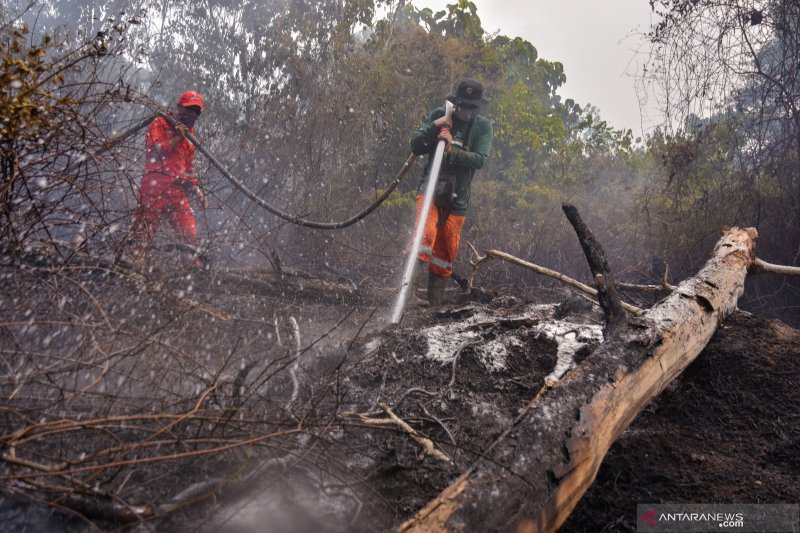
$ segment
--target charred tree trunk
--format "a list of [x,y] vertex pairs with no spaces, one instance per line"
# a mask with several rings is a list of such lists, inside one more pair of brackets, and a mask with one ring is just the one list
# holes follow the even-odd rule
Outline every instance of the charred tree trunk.
[[756,230],[733,228],[726,231],[716,246],[712,257],[697,275],[681,283],[669,297],[642,315],[624,324],[579,366],[530,404],[509,430],[498,439],[480,460],[416,515],[400,526],[399,531],[553,531],[563,523],[593,481],[608,449],[644,407],[694,360],[714,333],[721,319],[735,310],[749,268],[754,261]]
[[580,217],[577,208],[570,204],[563,204],[562,209],[577,235],[593,276],[598,293],[598,300],[607,320],[603,331],[606,338],[610,337],[619,327],[626,323],[627,316],[622,306],[618,287],[606,258],[602,247]]

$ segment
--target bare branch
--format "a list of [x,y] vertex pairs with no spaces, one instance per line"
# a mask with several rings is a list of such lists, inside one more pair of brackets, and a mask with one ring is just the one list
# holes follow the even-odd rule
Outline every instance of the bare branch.
[[[528,269],[542,275],[548,276],[591,296],[597,296],[597,290],[576,280],[558,272],[529,262],[516,257],[501,251],[492,249],[484,251],[488,256],[492,256],[508,262]],[[642,312],[640,308],[624,302],[622,302],[622,306],[625,311],[635,314]]]
[[800,267],[796,267],[772,264],[757,258],[756,258],[753,265],[750,270],[750,274],[762,274],[767,273],[792,276],[800,276]]

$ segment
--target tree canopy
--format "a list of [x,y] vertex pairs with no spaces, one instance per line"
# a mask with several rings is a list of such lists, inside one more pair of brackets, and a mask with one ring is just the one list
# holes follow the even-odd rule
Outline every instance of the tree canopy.
[[[2,51],[9,65],[36,63],[18,81],[35,84],[36,76],[50,74],[52,104],[92,123],[78,136],[84,149],[113,135],[152,109],[170,107],[187,87],[201,92],[208,103],[197,134],[251,189],[290,212],[322,220],[342,218],[357,204],[369,204],[409,154],[408,139],[424,118],[466,75],[484,82],[489,103],[483,111],[495,124],[495,139],[490,160],[477,178],[465,238],[474,242],[505,243],[508,250],[569,271],[578,252],[559,222],[561,200],[588,204],[584,211],[614,244],[610,252],[629,272],[647,273],[653,256],[663,257],[677,273],[690,271],[725,224],[753,225],[764,230],[761,243],[787,263],[798,261],[800,202],[800,116],[797,111],[797,4],[785,0],[711,2],[651,1],[660,21],[650,32],[653,47],[646,75],[670,85],[668,117],[682,122],[656,129],[641,140],[607,122],[590,102],[577,102],[563,95],[568,74],[557,58],[541,58],[534,44],[519,37],[485,33],[474,2],[458,0],[435,12],[402,0],[232,2],[225,0],[174,2],[148,0],[66,1],[43,0],[30,4],[16,0],[3,9],[4,31],[9,35],[29,24],[25,39],[7,40]],[[389,276],[402,262],[401,253],[385,255],[384,249],[400,249],[410,230],[416,176],[403,183],[376,215],[378,223],[332,236],[287,226],[254,206],[206,164],[203,179],[216,200],[207,214],[207,237],[240,261],[281,258],[304,268],[352,270],[359,255],[381,257],[370,265],[374,275]],[[81,168],[82,176],[105,177],[82,189],[98,196],[93,225],[126,224],[136,190],[137,146],[134,138],[120,147],[130,162],[97,160]],[[20,134],[3,149],[9,221],[22,206],[11,199],[24,191],[24,182],[10,176],[42,174],[42,161],[19,156]],[[42,98],[31,93],[17,103],[36,111]],[[127,169],[122,189],[114,167]],[[77,53],[93,64],[91,69],[74,60]],[[15,95],[10,78],[12,67],[2,81]],[[52,167],[50,183],[61,183]],[[74,187],[80,175],[62,185]],[[99,137],[88,141],[85,130]]]

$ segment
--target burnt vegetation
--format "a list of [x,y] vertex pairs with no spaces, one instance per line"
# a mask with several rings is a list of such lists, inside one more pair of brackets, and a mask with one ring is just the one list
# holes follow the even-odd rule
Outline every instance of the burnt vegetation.
[[[566,300],[561,284],[507,262],[478,257],[479,250],[497,249],[592,284],[579,244],[560,211],[564,198],[576,205],[601,243],[626,301],[646,309],[705,262],[724,225],[752,226],[759,230],[758,256],[777,264],[800,266],[800,63],[797,1],[650,2],[661,18],[650,34],[652,48],[645,83],[668,83],[666,124],[640,139],[605,122],[594,107],[562,98],[563,67],[520,38],[485,34],[473,3],[457,2],[438,14],[397,1],[339,2],[55,2],[44,0],[0,5],[0,468],[0,510],[10,519],[61,529],[169,528],[224,527],[237,529],[236,514],[250,498],[280,529],[386,530],[415,513],[478,460],[541,391],[559,363],[559,342],[572,333],[576,352],[562,371],[575,368],[599,345],[603,318],[586,300],[573,296],[557,308],[534,305]],[[189,250],[161,231],[143,269],[130,261],[131,219],[143,163],[142,126],[187,87],[202,92],[207,103],[196,136],[250,191],[292,216],[330,222],[344,220],[379,197],[408,157],[408,138],[431,108],[466,75],[484,80],[496,136],[491,159],[476,179],[466,228],[456,272],[469,279],[470,294],[449,290],[446,310],[411,309],[399,327],[385,328],[413,219],[413,201],[420,164],[366,220],[337,231],[303,228],[262,210],[198,154],[198,175],[209,197],[208,209],[196,209],[200,247]],[[730,489],[722,494],[737,501],[784,501],[797,491],[796,415],[768,424],[757,391],[770,385],[770,405],[785,413],[797,384],[796,332],[782,324],[740,313],[688,376],[644,413],[642,427],[651,428],[671,409],[698,408],[676,432],[705,422],[707,399],[731,425],[730,405],[751,404],[730,453],[752,453],[777,467],[750,466],[764,481],[756,500]],[[655,472],[632,470],[627,459],[659,447],[634,430],[624,435],[588,496],[592,509],[579,507],[564,529],[590,531],[598,521],[632,529],[613,499],[648,500],[638,484],[663,483],[665,499],[678,493]],[[794,326],[800,324],[798,278],[767,275],[749,278],[740,307]],[[700,432],[674,453],[704,467],[713,462],[711,435]],[[708,500],[730,480],[731,459],[718,479],[686,478],[692,496]],[[756,355],[738,328],[752,328],[770,349]],[[432,358],[438,326],[445,332],[446,358]],[[735,375],[719,355],[746,352]],[[553,319],[572,325],[559,334],[548,330]],[[626,292],[625,282],[650,287]]]

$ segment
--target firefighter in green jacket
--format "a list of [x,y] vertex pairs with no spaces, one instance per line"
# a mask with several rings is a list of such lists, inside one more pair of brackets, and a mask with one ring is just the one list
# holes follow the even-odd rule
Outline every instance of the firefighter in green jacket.
[[429,155],[421,179],[416,200],[417,224],[422,223],[419,219],[424,201],[423,193],[429,175],[434,153],[439,140],[446,141],[445,155],[437,184],[435,197],[427,218],[420,248],[419,260],[428,264],[428,299],[431,306],[441,305],[447,278],[452,276],[452,268],[457,255],[461,234],[470,198],[471,183],[476,170],[481,169],[488,159],[493,138],[493,126],[489,120],[478,113],[486,101],[483,97],[483,88],[480,82],[466,78],[459,83],[454,94],[446,98],[454,104],[453,117],[446,117],[444,108],[438,108],[432,111],[423,125],[411,138],[411,148],[415,155]]

